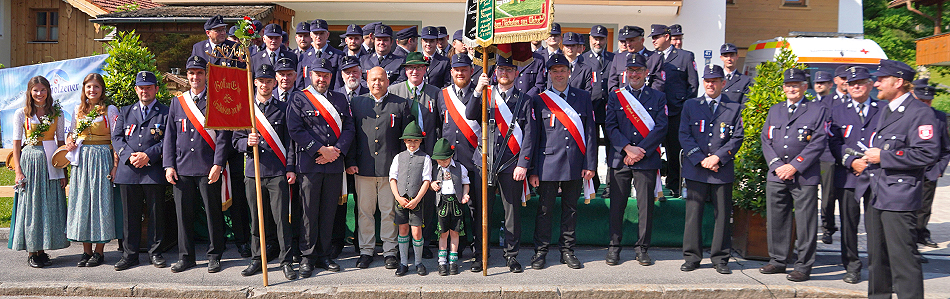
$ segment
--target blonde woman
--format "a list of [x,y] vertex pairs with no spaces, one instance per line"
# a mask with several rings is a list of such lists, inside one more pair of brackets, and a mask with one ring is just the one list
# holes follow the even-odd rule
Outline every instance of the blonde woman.
[[103,253],[104,245],[117,237],[115,204],[112,180],[116,170],[116,166],[111,144],[111,128],[114,127],[118,109],[109,103],[104,94],[105,84],[102,76],[96,73],[91,73],[84,78],[81,101],[75,112],[74,133],[67,137],[66,149],[71,152],[71,161],[73,165],[71,170],[66,234],[68,239],[75,242],[82,242],[84,251],[77,267],[94,267],[103,263]]
[[15,114],[14,151],[13,163],[17,188],[14,220],[11,225],[10,248],[14,250],[25,250],[29,253],[28,264],[35,269],[52,265],[49,255],[44,251],[65,248],[70,245],[65,233],[66,216],[65,177],[62,169],[51,167],[50,159],[57,147],[64,144],[64,123],[60,106],[54,103],[50,93],[50,82],[42,76],[35,76],[28,81],[24,108]]

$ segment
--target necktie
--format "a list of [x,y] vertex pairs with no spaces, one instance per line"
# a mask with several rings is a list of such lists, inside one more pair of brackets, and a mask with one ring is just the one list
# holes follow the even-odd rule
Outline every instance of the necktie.
[[318,49],[318,50],[315,51],[315,53],[316,57],[320,57],[322,53],[322,51]]
[[354,96],[355,92],[356,91],[349,91],[347,95],[347,97],[348,101],[352,99],[355,95]]
[[383,56],[378,56],[378,63],[377,63],[379,66],[384,58]]
[[559,93],[559,95],[561,98],[566,100],[566,97],[564,93]]
[[261,111],[264,112],[266,107],[266,103],[258,103],[258,106]]
[[143,121],[147,115],[148,109],[148,107],[146,106],[142,106],[141,109],[141,114]]
[[602,66],[603,64],[603,59],[602,55],[599,54],[595,55],[595,56],[598,62],[598,66]]
[[276,54],[273,52],[271,52],[270,55],[271,65],[276,64]]
[[727,74],[726,77],[726,81],[731,81],[731,79],[733,75],[734,74],[729,73],[731,74]]
[[661,51],[660,54],[660,63],[665,62],[665,51]]
[[282,102],[286,102],[288,100],[288,96],[289,92],[284,92],[281,96],[281,100]]
[[714,113],[715,111],[717,101],[715,100],[711,100],[709,103],[709,108],[711,113]]
[[885,107],[883,115],[881,119],[881,121],[886,120],[892,112],[893,111],[889,108],[891,107]]
[[865,117],[864,110],[865,105],[864,103],[860,103],[858,106],[858,114],[862,123],[866,122],[865,121]]
[[641,90],[632,90],[631,93],[634,97],[639,99],[639,98],[641,94]]
[[500,95],[503,100],[503,101],[507,103],[508,97],[508,96],[507,92],[503,92],[501,93],[500,94]]
[[796,104],[792,104],[788,106],[790,107],[789,108],[788,112],[789,114],[789,118],[791,118],[795,110],[797,105]]
[[458,89],[457,92],[457,94],[460,100],[463,98],[463,91],[462,89]]

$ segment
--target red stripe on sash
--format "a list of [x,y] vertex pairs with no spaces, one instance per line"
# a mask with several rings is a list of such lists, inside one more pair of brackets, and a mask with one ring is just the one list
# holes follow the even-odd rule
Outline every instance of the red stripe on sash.
[[567,128],[569,132],[572,136],[580,149],[582,154],[586,154],[586,145],[585,141],[581,138],[579,130],[573,123],[567,115],[547,94],[541,93],[540,96],[548,108],[563,125]]

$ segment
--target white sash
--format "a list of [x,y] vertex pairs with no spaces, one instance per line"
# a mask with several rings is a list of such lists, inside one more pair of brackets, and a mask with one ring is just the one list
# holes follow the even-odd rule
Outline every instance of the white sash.
[[[572,126],[576,129],[580,136],[579,142],[583,142],[586,146],[586,138],[583,124],[579,115],[573,107],[557,94],[547,89],[544,93],[567,115],[571,122],[570,124],[561,122],[566,126]],[[592,148],[587,150],[593,150]]]
[[[508,130],[514,130],[511,135],[512,139],[516,144],[518,150],[512,150],[513,154],[518,154],[522,145],[523,133],[522,129],[518,123],[513,121],[513,114],[505,101],[501,97],[499,92],[495,88],[489,87],[496,107],[499,113],[495,114],[496,116],[501,118],[499,123],[497,120],[496,122],[503,136],[508,134]],[[514,128],[508,126],[510,125]]]
[[342,132],[342,122],[340,114],[333,104],[322,94],[316,91],[311,84],[311,86],[306,87],[305,91],[309,92],[317,101],[322,107],[314,107],[319,109],[321,108],[325,109],[327,113],[331,116],[334,121],[336,125],[337,132]]
[[[274,144],[270,144],[272,150],[279,152],[278,155],[284,157],[283,162],[286,167],[286,162],[287,152],[278,134],[264,114],[257,105],[253,105],[255,110],[255,117],[257,118],[257,122],[260,126],[263,131],[272,139]],[[268,142],[267,138],[265,138],[264,142]]]
[[[202,127],[195,126],[200,130],[205,130],[212,140],[212,143],[208,145],[213,149],[215,148],[216,134],[214,130],[205,129],[203,125],[206,123],[205,116],[197,106],[190,91],[181,94],[186,104],[182,109],[188,109]],[[221,182],[222,210],[226,210],[230,207],[231,201],[231,185],[230,168],[228,164],[225,164],[223,172],[220,178]]]
[[453,85],[453,91],[447,92],[451,101],[453,105],[446,105],[448,109],[453,109],[455,113],[461,117],[461,120],[456,120],[456,124],[458,125],[458,121],[463,121],[468,124],[471,129],[476,137],[477,142],[480,142],[481,131],[481,127],[477,121],[467,119],[464,109],[465,105],[458,97],[457,93],[454,90],[458,88]]
[[642,105],[637,98],[630,93],[626,88],[622,88],[621,91],[622,97],[630,106],[635,114],[642,120],[644,124],[648,129],[652,131],[655,126],[655,121],[652,117]]
[[[203,124],[206,124],[206,120],[204,115],[201,110],[197,107],[192,95],[190,91],[184,92],[181,96],[185,101],[186,105],[181,108],[188,109],[191,113],[203,127],[197,129],[203,129],[211,136],[212,141],[216,141],[216,132],[213,130],[204,129]],[[210,146],[214,147],[213,144]]]

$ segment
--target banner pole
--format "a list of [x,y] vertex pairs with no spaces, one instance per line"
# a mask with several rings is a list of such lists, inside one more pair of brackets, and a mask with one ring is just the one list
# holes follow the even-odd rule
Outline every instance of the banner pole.
[[[482,239],[482,248],[481,252],[482,256],[481,263],[482,261],[483,276],[487,276],[488,254],[488,191],[488,172],[487,153],[488,143],[487,139],[488,133],[488,100],[489,98],[487,85],[482,91],[482,123],[481,150],[482,160],[481,197]],[[482,56],[482,66],[483,73],[487,75],[488,69],[488,47],[483,47]]]
[[[266,242],[262,194],[260,178],[259,155],[259,146],[254,144],[253,150],[255,181],[257,209],[259,232],[259,251],[261,252],[262,272],[263,286],[268,287],[268,280],[267,251],[264,249]],[[257,133],[256,124],[256,119],[254,111],[255,100],[254,95],[254,88],[249,56],[246,52],[245,57],[249,90],[249,107],[251,121],[252,125],[251,130],[252,135]]]

